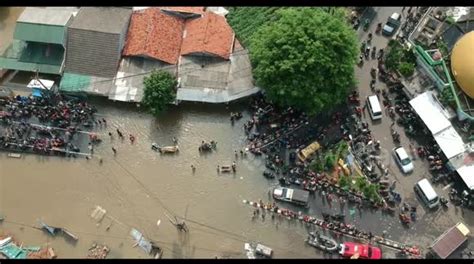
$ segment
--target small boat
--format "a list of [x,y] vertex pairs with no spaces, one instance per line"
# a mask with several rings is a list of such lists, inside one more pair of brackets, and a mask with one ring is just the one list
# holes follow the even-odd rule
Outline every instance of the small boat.
[[155,143],[152,144],[152,149],[156,151],[158,151],[163,154],[166,153],[175,153],[179,151],[179,147],[177,146],[169,146],[161,147]]
[[312,246],[325,251],[332,252],[337,251],[337,250],[339,246],[337,242],[333,239],[331,238],[314,232],[310,232],[307,239],[306,240],[307,243]]
[[273,252],[271,248],[266,246],[259,243],[255,244],[256,243],[245,243],[244,246],[246,253],[248,259],[267,258],[272,258]]
[[223,173],[227,173],[234,172],[235,174],[236,170],[236,166],[234,165],[224,165],[220,166],[220,172]]

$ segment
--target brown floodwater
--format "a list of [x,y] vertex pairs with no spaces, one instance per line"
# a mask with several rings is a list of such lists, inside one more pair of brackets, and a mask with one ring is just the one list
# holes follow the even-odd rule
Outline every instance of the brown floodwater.
[[[141,249],[132,247],[134,243],[129,234],[131,227],[137,228],[164,249],[164,258],[210,258],[215,256],[244,257],[243,243],[247,241],[258,241],[273,248],[277,257],[305,258],[318,257],[315,249],[305,246],[304,240],[306,232],[304,226],[284,221],[277,225],[270,217],[251,221],[252,209],[242,203],[243,199],[268,200],[268,190],[277,182],[269,182],[261,175],[264,168],[263,158],[251,156],[237,159],[237,174],[218,174],[216,168],[218,164],[230,164],[235,159],[234,151],[244,147],[245,139],[242,126],[247,116],[232,126],[229,120],[229,112],[242,106],[230,107],[195,104],[191,105],[181,105],[157,119],[140,112],[133,106],[99,100],[97,104],[99,111],[108,121],[108,128],[96,129],[104,140],[95,150],[93,160],[26,155],[19,159],[8,158],[6,153],[0,153],[1,213],[5,214],[5,221],[1,226],[2,230],[11,232],[26,245],[43,245],[50,244],[61,258],[84,258],[93,242],[104,243],[111,248],[110,258],[149,258]],[[37,219],[42,219],[49,225],[67,228],[81,238],[74,246],[60,236],[51,237],[42,231],[32,228],[37,225]],[[172,212],[178,216],[184,216],[187,207],[189,235],[180,234],[164,214]],[[178,138],[180,150],[177,155],[161,155],[151,150],[150,146],[154,141],[161,145],[171,145],[173,136]],[[202,140],[214,140],[218,142],[217,151],[206,155],[199,155],[198,146]],[[99,225],[89,216],[96,205],[101,205],[114,220],[107,218]],[[116,127],[126,134],[134,134],[138,140],[132,145],[127,138],[122,143],[116,136]],[[111,141],[107,135],[108,131],[114,132],[115,139]],[[117,148],[117,157],[113,156],[111,146]],[[191,163],[198,169],[192,174]],[[100,156],[104,161],[102,165],[97,161]],[[156,223],[161,218],[161,225],[157,228]],[[105,229],[113,221],[110,231]]]
[[0,54],[3,54],[6,48],[10,45],[13,38],[16,20],[21,14],[25,7],[0,7]]

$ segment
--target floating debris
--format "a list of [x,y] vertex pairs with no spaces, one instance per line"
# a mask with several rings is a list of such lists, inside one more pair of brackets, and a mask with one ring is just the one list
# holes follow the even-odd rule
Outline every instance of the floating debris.
[[98,223],[100,223],[106,215],[107,211],[100,206],[96,206],[92,213],[91,212],[91,217]]
[[142,249],[148,254],[150,255],[154,255],[154,258],[157,259],[161,258],[162,254],[162,249],[154,244],[143,236],[143,234],[134,228],[132,228],[130,232],[131,237],[132,236],[136,243],[134,246],[138,246]]
[[90,247],[89,252],[87,256],[88,259],[105,259],[110,251],[110,249],[105,245],[101,245],[93,244],[91,248]]

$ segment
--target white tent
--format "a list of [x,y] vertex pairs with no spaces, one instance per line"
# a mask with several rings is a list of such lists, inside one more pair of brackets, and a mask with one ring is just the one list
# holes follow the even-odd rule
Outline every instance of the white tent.
[[30,81],[30,83],[26,86],[31,89],[35,88],[44,89],[51,90],[54,84],[54,81],[50,80],[43,79],[39,79],[39,81],[36,79],[34,79]]
[[450,127],[434,135],[434,138],[438,144],[440,148],[448,159],[450,159],[464,152],[465,150],[465,146],[463,141],[461,137],[451,125]]
[[472,165],[465,165],[458,169],[457,171],[459,175],[470,190],[474,190],[474,164],[470,164]]
[[445,111],[442,106],[434,95],[431,91],[428,91],[410,100],[410,104],[416,112],[426,125],[433,135],[438,133],[451,126],[450,122],[444,113]]

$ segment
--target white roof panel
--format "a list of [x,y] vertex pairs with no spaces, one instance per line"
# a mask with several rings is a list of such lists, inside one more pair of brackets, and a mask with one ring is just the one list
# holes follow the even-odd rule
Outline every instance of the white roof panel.
[[433,135],[451,126],[451,123],[443,112],[445,111],[443,107],[435,97],[433,93],[428,91],[410,100],[410,104],[420,117],[426,125]]
[[41,7],[27,7],[25,9],[17,20],[17,22],[38,24],[49,25],[61,26],[65,26],[73,14],[75,10],[70,8],[58,9],[59,8],[53,9]]
[[43,79],[39,79],[39,81],[35,79],[34,79],[30,81],[30,82],[27,86],[27,88],[32,88],[30,89],[37,88],[43,89],[46,88],[49,90],[53,87],[54,83],[54,81],[50,80]]
[[465,146],[463,141],[461,137],[453,127],[452,126],[450,127],[435,135],[434,134],[434,138],[445,155],[446,155],[447,159],[450,159],[464,152],[465,150]]
[[473,190],[474,188],[474,165],[465,165],[457,170],[458,173],[464,182],[470,190]]

